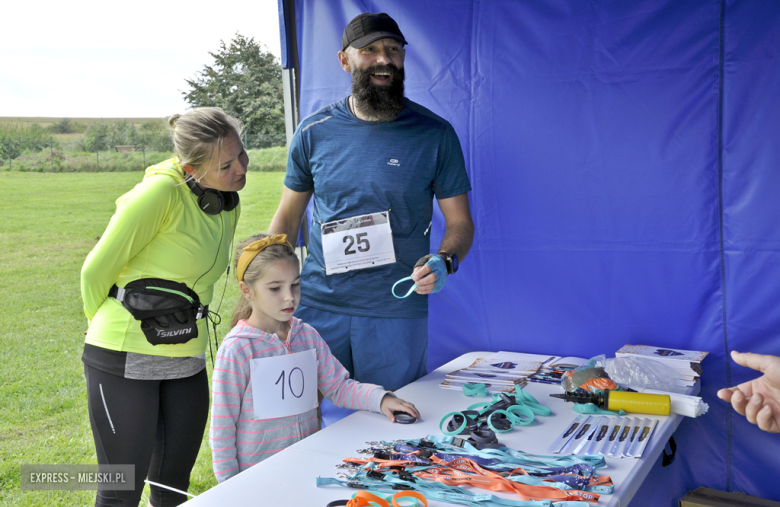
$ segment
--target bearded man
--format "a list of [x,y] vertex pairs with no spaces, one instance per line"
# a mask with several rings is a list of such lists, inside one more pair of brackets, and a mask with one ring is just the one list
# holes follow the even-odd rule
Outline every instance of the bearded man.
[[[428,294],[441,290],[447,277],[453,275],[471,247],[474,231],[467,194],[471,190],[459,141],[451,123],[404,97],[404,62],[406,41],[395,21],[385,13],[365,13],[354,18],[344,30],[338,58],[341,67],[353,77],[351,95],[312,114],[301,122],[291,142],[282,198],[268,231],[296,238],[304,211],[313,194],[315,201],[308,254],[302,272],[301,301],[295,316],[317,329],[337,358],[356,380],[397,389],[427,373],[428,339]],[[430,230],[434,195],[446,221],[445,233],[436,255],[430,255]],[[411,275],[412,279],[397,290],[394,283]]]

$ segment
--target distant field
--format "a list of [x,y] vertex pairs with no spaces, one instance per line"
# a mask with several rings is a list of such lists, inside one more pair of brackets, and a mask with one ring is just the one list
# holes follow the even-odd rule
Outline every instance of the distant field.
[[[11,165],[7,160],[0,159],[0,171],[51,173],[86,172],[118,172],[141,171],[150,165],[173,157],[173,152],[156,152],[148,151],[143,154],[140,150],[129,153],[121,153],[109,151],[101,152],[98,157],[95,153],[77,152],[67,152],[56,149],[52,152],[46,149],[40,151],[23,155],[15,159]],[[285,172],[287,160],[287,151],[285,147],[272,147],[261,149],[253,149],[247,150],[250,162],[249,170],[255,172]]]
[[[0,116],[0,171],[37,172],[112,172],[141,171],[155,161],[171,158],[173,147],[165,118],[83,118],[31,117],[10,117]],[[283,136],[245,133],[241,136],[250,157],[252,170],[265,172],[284,171],[287,160],[287,152]],[[119,151],[118,146],[133,146],[134,152]],[[63,130],[70,133],[54,133]]]
[[[74,123],[88,124],[95,123],[110,123],[118,121],[131,123],[139,127],[143,124],[157,122],[164,123],[168,122],[166,118],[93,118],[78,117],[67,117]],[[38,124],[43,127],[51,126],[62,121],[65,117],[8,117],[0,116],[0,123],[11,123]]]

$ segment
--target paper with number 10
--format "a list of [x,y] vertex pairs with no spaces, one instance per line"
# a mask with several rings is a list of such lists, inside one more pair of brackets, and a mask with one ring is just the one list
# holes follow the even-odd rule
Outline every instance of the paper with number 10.
[[321,225],[323,255],[327,275],[342,273],[396,262],[392,233],[389,220],[389,210],[325,223]]
[[318,384],[316,350],[311,349],[305,351],[289,354],[260,358],[251,360],[251,371],[252,395],[255,420],[260,420],[297,415],[313,409],[317,407],[317,398]]

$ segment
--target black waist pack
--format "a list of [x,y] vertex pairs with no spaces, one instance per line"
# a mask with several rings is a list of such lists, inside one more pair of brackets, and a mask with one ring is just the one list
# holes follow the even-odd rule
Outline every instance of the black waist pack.
[[208,306],[202,306],[196,293],[184,284],[157,278],[135,280],[127,284],[124,288],[112,287],[108,295],[121,303],[140,324],[146,338],[152,345],[185,343],[198,336],[197,320],[205,317],[208,312]]

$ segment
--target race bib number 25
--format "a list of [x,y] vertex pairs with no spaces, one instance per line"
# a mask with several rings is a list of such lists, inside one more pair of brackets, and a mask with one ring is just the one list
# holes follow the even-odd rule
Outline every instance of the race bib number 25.
[[378,212],[325,223],[321,226],[324,261],[327,275],[374,267],[396,262],[392,233],[389,220],[389,212]]

